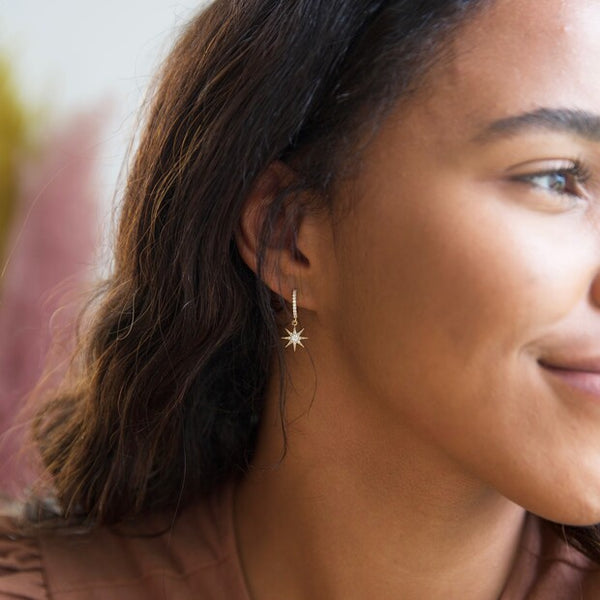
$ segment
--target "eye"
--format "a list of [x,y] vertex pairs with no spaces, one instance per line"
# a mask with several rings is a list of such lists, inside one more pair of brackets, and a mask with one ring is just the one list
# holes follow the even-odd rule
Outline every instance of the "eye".
[[576,194],[577,186],[577,179],[573,173],[566,171],[556,171],[556,172],[527,176],[527,180],[537,187],[546,189],[563,194]]
[[530,175],[522,176],[522,180],[530,182],[536,187],[560,194],[565,194],[577,196],[581,194],[581,187],[585,182],[586,178],[579,172],[578,168],[574,167],[567,169],[562,169],[554,171]]
[[574,205],[577,201],[586,199],[587,197],[585,185],[589,178],[589,173],[579,161],[571,161],[568,163],[562,163],[540,172],[524,174],[515,176],[514,180],[519,182],[528,184],[538,191],[549,194],[553,197],[567,202],[569,206]]

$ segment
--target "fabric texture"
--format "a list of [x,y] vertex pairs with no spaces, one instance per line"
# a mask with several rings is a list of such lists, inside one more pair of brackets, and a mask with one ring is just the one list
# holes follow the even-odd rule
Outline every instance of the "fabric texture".
[[87,531],[38,531],[34,538],[20,534],[13,520],[5,518],[0,522],[0,598],[16,598],[26,600],[200,600],[208,599],[249,600],[236,548],[232,514],[232,489],[228,488],[206,502],[182,511],[174,519],[172,515],[151,516],[137,522]]
[[[21,533],[14,520],[7,517],[0,519],[0,598],[33,600],[250,600],[237,551],[233,522],[233,485],[206,502],[186,509],[176,516],[152,516],[135,523],[86,531],[37,532],[34,536]],[[527,519],[518,555],[501,600],[600,600],[600,569],[558,537],[539,519],[530,515]],[[449,598],[459,597],[457,590],[449,590]]]

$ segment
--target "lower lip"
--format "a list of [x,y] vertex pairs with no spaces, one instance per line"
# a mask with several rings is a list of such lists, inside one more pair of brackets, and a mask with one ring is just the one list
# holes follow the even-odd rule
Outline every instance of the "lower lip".
[[554,376],[560,379],[571,387],[593,396],[600,398],[600,373],[584,371],[570,370],[553,367],[543,366],[544,370],[550,373]]

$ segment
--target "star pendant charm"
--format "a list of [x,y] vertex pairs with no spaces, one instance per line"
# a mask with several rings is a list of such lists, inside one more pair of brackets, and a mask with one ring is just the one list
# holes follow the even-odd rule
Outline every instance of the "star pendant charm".
[[300,330],[299,333],[296,329],[296,326],[294,326],[293,331],[289,331],[286,327],[286,331],[289,336],[282,337],[283,340],[287,340],[288,342],[285,348],[290,347],[288,346],[293,345],[293,349],[295,353],[297,345],[304,347],[301,341],[309,338],[302,336],[304,329]]

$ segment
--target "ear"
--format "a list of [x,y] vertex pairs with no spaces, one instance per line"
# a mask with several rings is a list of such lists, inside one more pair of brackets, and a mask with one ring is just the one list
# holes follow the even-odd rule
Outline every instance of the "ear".
[[[330,227],[321,212],[310,208],[309,192],[293,191],[277,206],[282,192],[297,185],[299,180],[295,172],[282,162],[275,161],[256,180],[242,210],[236,240],[240,255],[249,268],[258,274],[259,256],[262,249],[262,266],[260,275],[264,283],[274,292],[290,301],[293,288],[298,290],[299,306],[313,311],[318,303],[316,297],[320,279],[319,258],[323,251],[323,244],[328,237],[322,229]],[[266,219],[271,219],[271,235],[261,250],[261,236]]]

